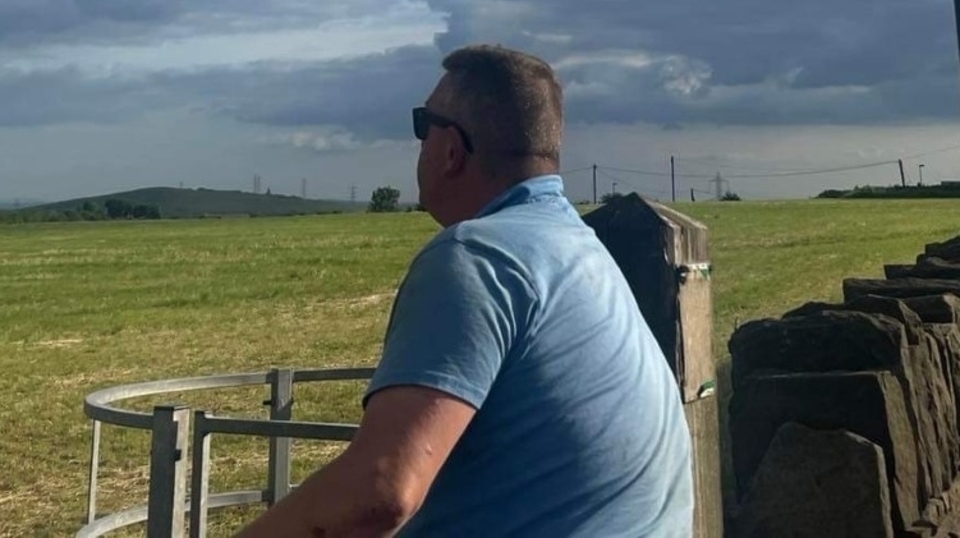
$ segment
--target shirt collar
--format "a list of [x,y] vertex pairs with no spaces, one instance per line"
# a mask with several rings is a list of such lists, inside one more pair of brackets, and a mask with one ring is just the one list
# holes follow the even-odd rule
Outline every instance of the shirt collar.
[[508,207],[534,202],[545,197],[553,198],[564,196],[562,177],[558,175],[552,174],[532,177],[513,186],[499,195],[490,202],[477,214],[475,218],[481,218],[497,212]]

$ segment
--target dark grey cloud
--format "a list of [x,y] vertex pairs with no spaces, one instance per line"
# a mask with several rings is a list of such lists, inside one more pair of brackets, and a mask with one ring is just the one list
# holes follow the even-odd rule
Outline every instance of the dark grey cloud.
[[[485,3],[456,0],[428,0],[433,9],[449,14],[449,29],[436,40],[444,51],[479,40],[498,40],[531,49],[553,59],[573,51],[594,51],[614,48],[682,55],[708,63],[713,70],[713,83],[725,85],[750,85],[800,69],[814,73],[806,84],[829,85],[878,82],[913,74],[954,70],[957,46],[952,17],[954,8],[949,0],[918,0],[910,3],[893,0],[811,0],[804,2],[771,2],[767,0],[728,0],[720,3],[703,0],[677,0],[637,3],[630,0],[605,0],[584,4],[576,0],[502,0]],[[567,42],[537,40],[538,35],[570,36]]]
[[[948,0],[895,1],[891,0],[813,0],[787,3],[764,0],[730,0],[723,2],[680,0],[637,3],[629,0],[608,0],[584,4],[576,0],[470,2],[458,0],[428,0],[435,10],[447,13],[448,30],[435,40],[442,51],[478,41],[495,42],[528,50],[556,63],[571,55],[601,55],[606,51],[643,53],[664,59],[644,66],[587,61],[560,70],[565,81],[578,87],[593,86],[599,90],[591,97],[570,96],[571,117],[587,121],[720,121],[737,123],[874,122],[921,117],[954,118],[960,89],[952,2]],[[850,98],[850,91],[820,92],[815,90],[856,85],[863,91]],[[692,94],[678,92],[684,79],[698,82]],[[672,57],[681,57],[687,66],[669,66]]]
[[143,112],[149,111],[160,105],[171,106],[176,102],[168,96],[162,97],[153,86],[143,79],[101,78],[91,78],[73,67],[54,70],[25,72],[0,70],[0,126],[31,126],[78,122],[106,123],[126,121]]
[[117,0],[0,0],[0,46],[26,46],[54,41],[79,41],[84,38],[92,42],[101,42],[132,37],[149,29],[170,23],[183,13],[184,0],[147,0],[132,2],[125,2]]
[[239,68],[209,70],[193,74],[169,73],[153,77],[152,82],[176,94],[189,94],[209,111],[242,121],[292,127],[333,126],[349,131],[362,140],[410,138],[410,109],[424,101],[435,84],[440,72],[439,66],[440,56],[432,46],[411,46],[354,59],[296,64],[263,63]]
[[135,2],[124,0],[74,0],[73,4],[76,8],[78,14],[85,18],[107,20],[120,22],[165,21],[173,19],[177,14],[183,12],[184,0],[139,0]]
[[[442,54],[467,43],[494,42],[531,51],[555,63],[566,87],[570,123],[653,123],[673,127],[696,123],[731,125],[818,124],[862,124],[956,118],[960,107],[960,81],[950,0],[811,2],[773,3],[766,0],[729,0],[721,4],[699,0],[663,0],[638,4],[625,0],[584,3],[572,0],[428,0],[433,9],[447,14],[448,30],[436,37],[436,46],[412,46],[373,55],[333,61],[290,63],[265,62],[197,71],[166,71],[133,78],[121,75],[92,77],[71,69],[45,72],[0,72],[0,125],[29,125],[76,121],[115,121],[162,107],[188,108],[249,123],[291,128],[332,127],[349,133],[361,141],[409,138],[409,108],[422,101],[436,81]],[[239,0],[145,0],[137,6],[118,0],[0,0],[0,40],[33,27],[33,35],[79,32],[90,24],[185,28],[215,20],[227,26],[288,25],[360,15],[382,5],[382,0],[322,2]],[[55,12],[61,6],[60,19],[36,15]],[[5,15],[18,15],[18,24],[11,24]]]
[[726,125],[767,125],[812,124],[863,125],[919,120],[955,119],[960,116],[960,95],[956,77],[949,75],[928,76],[920,79],[891,80],[868,86],[810,87],[783,86],[773,82],[742,86],[710,87],[708,81],[701,81],[705,86],[693,86],[689,93],[673,90],[670,85],[679,88],[690,85],[690,81],[664,74],[662,66],[638,69],[620,69],[616,78],[605,78],[594,71],[580,70],[567,73],[567,111],[570,122],[628,124],[640,121],[670,126],[698,123]]
[[[360,58],[308,63],[263,63],[190,72],[170,71],[138,77],[90,77],[75,69],[38,72],[0,72],[0,125],[39,125],[72,121],[113,122],[168,108],[183,108],[244,122],[297,129],[313,127],[335,127],[353,134],[361,143],[387,139],[403,140],[410,138],[409,109],[425,100],[440,75],[441,55],[433,46],[412,46]],[[955,77],[948,75],[889,81],[862,87],[798,87],[769,82],[754,85],[710,87],[705,63],[673,58],[634,67],[598,60],[562,68],[566,87],[569,123],[627,124],[641,121],[670,126],[697,123],[732,125],[819,124],[866,124],[906,120],[922,117],[956,117],[960,107]]]
[[300,28],[316,26],[332,19],[361,16],[386,5],[386,0],[324,0],[317,3],[298,0],[119,0],[0,0],[0,46],[25,47],[55,43],[121,44],[212,32],[218,33],[283,28]]
[[360,142],[387,139],[406,139],[410,137],[410,108],[422,103],[432,89],[440,73],[438,52],[432,46],[411,46],[349,60],[294,63],[263,62],[242,66],[190,71],[169,71],[134,77],[120,75],[93,77],[73,68],[36,72],[0,71],[0,126],[41,125],[77,121],[100,123],[120,121],[167,108],[191,108],[194,112],[226,117],[237,121],[295,128],[319,126],[338,128],[353,134]]

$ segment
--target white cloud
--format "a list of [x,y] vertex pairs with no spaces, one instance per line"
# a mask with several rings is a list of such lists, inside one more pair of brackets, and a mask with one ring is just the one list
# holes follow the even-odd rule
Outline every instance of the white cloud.
[[294,148],[308,150],[319,153],[380,149],[408,149],[415,148],[419,143],[413,139],[404,141],[387,139],[379,139],[367,141],[359,138],[352,132],[335,126],[321,127],[310,130],[298,130],[294,132],[270,135],[262,138],[265,143],[272,144],[290,145]]
[[709,81],[713,71],[705,63],[693,61],[681,56],[671,56],[664,61],[660,70],[660,77],[664,87],[669,92],[684,97],[694,97],[702,95],[709,90]]
[[534,33],[524,29],[521,33],[525,36],[546,44],[561,45],[572,43],[574,39],[574,35],[568,34],[550,33],[548,32]]
[[636,69],[645,68],[658,61],[653,55],[640,51],[621,49],[609,49],[605,50],[586,52],[576,52],[565,56],[551,63],[555,70],[562,71],[573,68],[579,68],[601,64],[611,64],[615,67],[622,67]]

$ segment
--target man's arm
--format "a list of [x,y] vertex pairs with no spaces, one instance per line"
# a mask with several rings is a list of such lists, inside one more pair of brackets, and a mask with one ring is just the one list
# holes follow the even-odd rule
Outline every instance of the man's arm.
[[370,396],[358,432],[345,452],[328,465],[318,471],[239,534],[242,538],[265,537],[287,538],[312,537],[371,537],[392,536],[419,508],[438,472],[476,412],[471,405],[444,392],[424,387],[404,385],[385,388]]

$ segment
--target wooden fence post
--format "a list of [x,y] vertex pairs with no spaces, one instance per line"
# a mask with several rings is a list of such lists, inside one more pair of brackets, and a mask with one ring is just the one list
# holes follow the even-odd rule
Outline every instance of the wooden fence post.
[[694,536],[698,538],[719,538],[723,536],[723,505],[722,500],[718,403],[715,388],[716,369],[712,353],[712,316],[711,271],[707,228],[702,224],[665,206],[644,200],[634,193],[620,197],[584,216],[584,221],[594,229],[621,269],[676,378],[682,397],[693,444],[695,492]]

